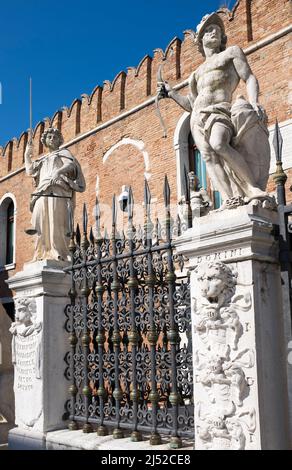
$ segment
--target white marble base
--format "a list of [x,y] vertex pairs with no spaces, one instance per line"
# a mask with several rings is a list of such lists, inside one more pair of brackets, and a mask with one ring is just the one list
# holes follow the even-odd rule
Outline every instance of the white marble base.
[[43,433],[34,431],[29,429],[25,429],[21,427],[17,427],[9,431],[8,440],[8,450],[46,450],[46,435]]
[[46,432],[64,428],[63,417],[68,385],[64,376],[64,359],[67,349],[67,337],[64,327],[65,320],[64,309],[69,300],[68,295],[70,287],[70,277],[63,272],[64,263],[59,263],[55,261],[46,261],[26,264],[23,271],[18,273],[8,281],[10,288],[15,291],[16,321],[12,326],[15,369],[15,378],[14,383],[16,418],[15,423],[18,427],[17,434],[14,429],[10,434],[9,440],[16,436],[19,443],[21,432],[27,439],[42,440]]
[[171,450],[173,453],[188,450],[193,450],[193,446],[191,442],[187,441],[183,441],[183,448],[175,450],[170,448],[166,441],[161,444],[163,445],[153,446],[149,444],[149,438],[144,437],[144,440],[140,442],[132,442],[129,436],[123,439],[114,439],[112,435],[100,437],[95,433],[85,434],[81,430],[77,431],[62,430],[60,431],[51,432],[47,434],[46,443],[46,450],[100,450],[104,451],[127,450],[149,450],[158,451]]
[[192,302],[195,416],[195,441],[197,450],[226,449],[289,449],[291,445],[289,433],[289,414],[287,376],[287,346],[284,336],[284,320],[282,304],[281,276],[278,258],[278,246],[273,235],[274,225],[278,223],[277,213],[250,205],[211,214],[198,220],[196,225],[176,241],[178,252],[189,257],[191,273],[191,294]]
[[171,451],[172,453],[184,451],[190,451],[194,450],[193,443],[189,440],[184,440],[182,448],[175,450],[170,448],[166,440],[163,439],[161,445],[153,446],[149,444],[149,437],[144,436],[142,442],[132,442],[130,437],[126,437],[122,439],[114,439],[112,435],[101,437],[97,436],[96,432],[87,434],[81,430],[73,431],[66,429],[50,432],[43,434],[16,428],[9,432],[9,450],[83,450],[118,451],[120,450],[129,451],[133,450],[138,451]]

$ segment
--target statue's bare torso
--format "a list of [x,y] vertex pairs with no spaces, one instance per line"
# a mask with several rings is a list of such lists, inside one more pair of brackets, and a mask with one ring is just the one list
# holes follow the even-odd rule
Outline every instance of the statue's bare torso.
[[208,173],[214,188],[219,190],[224,200],[228,200],[239,195],[249,198],[263,197],[267,195],[259,186],[255,176],[245,157],[232,143],[238,129],[232,118],[232,103],[233,95],[241,79],[245,83],[249,104],[245,99],[237,100],[235,106],[237,114],[241,113],[244,106],[245,114],[241,121],[246,121],[248,108],[248,118],[253,119],[256,126],[265,115],[258,102],[259,89],[257,80],[251,70],[246,57],[241,48],[237,46],[225,48],[227,39],[225,34],[224,25],[216,13],[204,18],[198,27],[196,39],[200,51],[205,56],[205,60],[191,75],[189,79],[190,92],[188,96],[183,96],[164,82],[161,89],[162,97],[168,96],[178,103],[182,108],[191,113],[190,127],[194,141],[206,164]]
[[194,102],[192,112],[193,115],[197,114],[203,109],[211,105],[214,105],[222,103],[231,103],[233,94],[239,84],[240,78],[238,72],[234,63],[234,59],[239,58],[242,53],[241,49],[238,47],[230,47],[224,51],[207,58],[203,64],[194,72],[190,78],[190,87],[192,91]]

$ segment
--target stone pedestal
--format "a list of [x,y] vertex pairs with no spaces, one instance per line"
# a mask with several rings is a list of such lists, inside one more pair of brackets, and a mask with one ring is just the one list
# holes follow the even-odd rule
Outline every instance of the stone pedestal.
[[195,449],[289,449],[289,432],[287,378],[287,360],[282,303],[281,278],[278,256],[278,245],[273,234],[278,220],[277,212],[250,205],[210,214],[197,220],[197,224],[177,240],[177,250],[190,259],[191,280],[195,415]]
[[9,280],[9,286],[15,293],[16,318],[10,330],[13,336],[12,343],[12,360],[14,364],[15,422],[18,427],[9,432],[9,449],[38,449],[45,448],[45,435],[49,431],[65,428],[62,418],[64,414],[64,404],[66,400],[67,385],[64,375],[64,358],[66,351],[66,336],[64,328],[64,309],[68,301],[68,294],[70,287],[70,277],[63,272],[64,263],[53,261],[44,261],[26,264],[23,270]]
[[8,443],[8,432],[13,427],[14,421],[14,410],[13,387],[13,368],[11,360],[11,335],[8,331],[11,325],[11,319],[10,319],[1,303],[0,304],[0,446]]

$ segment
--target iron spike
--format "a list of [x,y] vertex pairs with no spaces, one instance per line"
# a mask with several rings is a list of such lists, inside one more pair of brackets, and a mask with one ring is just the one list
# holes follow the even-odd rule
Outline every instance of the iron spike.
[[144,195],[144,201],[147,213],[149,212],[151,201],[151,195],[149,186],[147,181],[145,178]]
[[76,241],[78,246],[80,246],[81,238],[80,230],[79,225],[80,224],[77,224],[76,231]]
[[180,236],[181,234],[181,219],[178,213],[177,218],[177,222],[176,220],[177,226],[177,236]]
[[278,123],[278,121],[276,118],[275,131],[273,141],[273,146],[275,151],[276,161],[281,161],[282,159],[282,152],[283,140]]
[[156,226],[157,240],[157,244],[159,244],[159,241],[161,237],[161,224],[159,219],[157,218],[156,222]]
[[83,209],[83,230],[84,234],[87,234],[88,220],[87,208],[85,203],[84,202]]
[[189,180],[187,170],[185,165],[184,168],[184,185],[186,202],[189,202],[190,198],[189,184]]
[[95,221],[95,225],[96,237],[99,238],[100,234],[100,208],[98,199],[96,196],[96,202],[94,210]]
[[133,219],[134,201],[133,194],[131,186],[129,187],[128,200],[128,216],[129,220],[131,220]]
[[93,231],[92,227],[90,228],[90,232],[89,239],[91,244],[93,245],[94,243],[94,238]]
[[165,207],[168,208],[170,204],[170,189],[168,180],[167,175],[165,175],[164,188],[164,197]]
[[117,212],[116,201],[116,195],[114,195],[112,201],[112,226],[115,227],[116,225]]

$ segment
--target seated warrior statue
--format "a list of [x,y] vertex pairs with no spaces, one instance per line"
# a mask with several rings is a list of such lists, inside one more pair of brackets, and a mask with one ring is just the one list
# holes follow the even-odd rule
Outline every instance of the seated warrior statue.
[[[206,59],[191,75],[189,79],[190,92],[186,97],[175,91],[165,80],[159,83],[159,98],[169,97],[178,103],[182,108],[191,113],[191,131],[196,145],[206,163],[207,171],[212,182],[213,187],[220,192],[224,202],[222,208],[234,206],[248,202],[253,199],[264,199],[268,197],[265,191],[269,173],[270,157],[270,151],[267,128],[265,124],[265,112],[258,102],[259,88],[257,79],[252,73],[244,53],[238,46],[226,47],[227,39],[223,22],[218,14],[213,13],[204,17],[197,28],[196,41],[200,51]],[[246,89],[249,102],[240,95],[232,106],[233,94],[241,79],[246,83]]]
[[59,149],[63,142],[63,138],[61,133],[58,129],[52,128],[48,128],[43,134],[41,140],[44,145],[49,149],[50,153],[37,161],[32,161],[33,148],[31,143],[27,146],[25,154],[25,161],[26,173],[34,178],[35,182],[36,190],[32,195],[30,208],[32,213],[32,224],[33,228],[27,231],[28,234],[36,234],[37,237],[35,249],[34,260],[43,260],[47,259],[58,260],[68,260],[70,235],[73,230],[73,214],[75,203],[75,193],[85,191],[85,180],[80,166],[76,158],[72,155],[68,149]]

